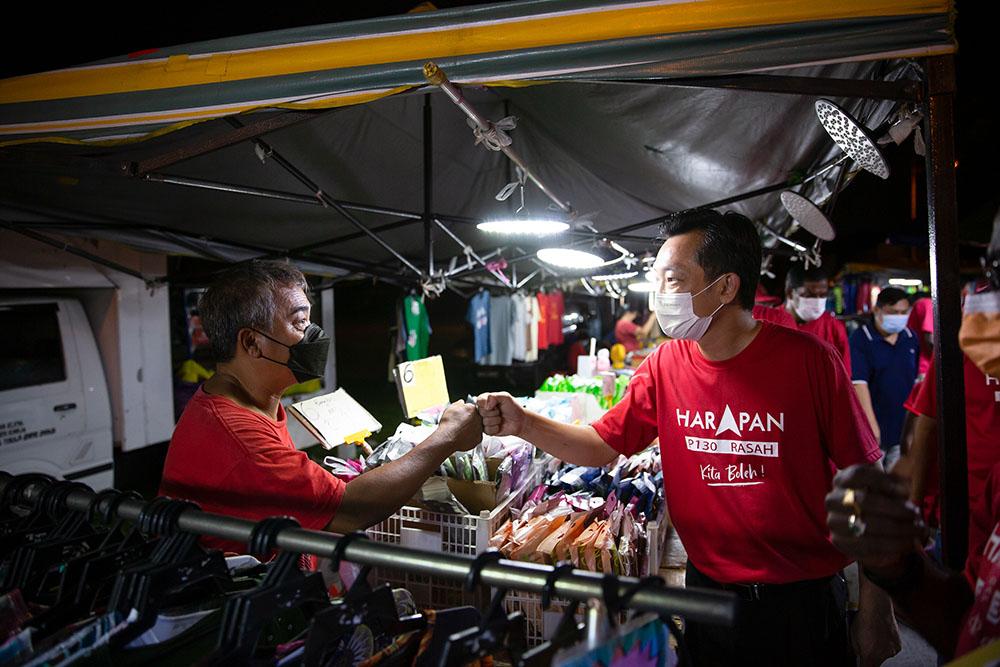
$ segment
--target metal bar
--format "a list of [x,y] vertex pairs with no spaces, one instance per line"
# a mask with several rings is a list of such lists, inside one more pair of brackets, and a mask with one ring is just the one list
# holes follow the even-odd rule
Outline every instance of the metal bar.
[[490,273],[499,280],[506,286],[511,287],[510,281],[502,273],[489,269],[484,259],[477,254],[445,225],[439,220],[435,218],[434,221],[443,231],[465,251],[467,249],[469,255],[478,262]]
[[424,208],[423,212],[424,240],[424,246],[427,270],[428,275],[434,275],[433,236],[434,227],[433,220],[433,125],[431,95],[424,95],[423,118],[423,196]]
[[[422,272],[406,258],[370,230],[338,202],[326,193],[303,172],[296,167],[270,145],[258,138],[253,141],[264,150],[266,154],[316,196],[324,205],[333,209],[381,247],[395,257],[405,266],[418,275],[422,277]],[[240,126],[239,121],[234,118],[230,117],[226,120],[236,127]]]
[[929,57],[925,62],[928,91],[927,112],[925,118],[930,276],[934,319],[934,361],[937,373],[937,430],[942,493],[941,524],[945,564],[957,571],[964,567],[967,548],[968,514],[967,462],[963,357],[957,341],[961,318],[956,183],[954,167],[955,149],[953,129],[955,78],[953,56]]
[[[333,245],[363,237],[365,234],[358,232],[352,233],[330,238],[294,248],[287,252],[308,252],[316,249]],[[387,231],[414,224],[421,221],[408,218],[406,219],[397,221],[370,228],[374,232],[378,232]]]
[[[486,131],[491,128],[491,123],[476,110],[463,96],[459,87],[449,81],[445,73],[432,62],[424,64],[424,75],[428,82],[438,87],[471,119],[478,125],[481,130]],[[572,207],[568,203],[563,201],[538,178],[510,146],[501,146],[500,150],[513,162],[524,171],[526,176],[540,188],[544,194],[558,206],[564,213],[573,213]]]
[[136,271],[118,263],[104,258],[70,244],[30,230],[13,223],[0,219],[0,226],[14,232],[39,242],[90,261],[94,263],[141,280],[147,284],[163,281],[160,279],[151,279]]
[[144,175],[150,172],[185,161],[192,158],[210,153],[272,131],[284,128],[315,117],[316,113],[286,111],[240,125],[234,130],[221,135],[216,135],[204,141],[180,148],[161,155],[136,162],[122,164],[123,171],[132,175]]
[[[732,593],[707,590],[648,586],[640,588],[627,607],[662,614],[677,614],[691,621],[731,627],[735,621],[736,599]],[[348,561],[374,566],[400,568],[411,572],[465,581],[474,561],[472,557],[439,552],[423,551],[372,540],[354,540],[344,549],[343,558]],[[507,560],[501,560],[481,568],[481,581],[489,586],[541,593],[553,566]],[[177,526],[180,531],[243,543],[248,541],[255,523],[245,519],[188,509],[179,514]],[[277,533],[276,544],[279,549],[325,557],[332,557],[340,538],[327,532],[288,527]],[[604,574],[575,570],[557,580],[552,590],[556,597],[583,601],[603,598]],[[94,492],[81,490],[68,493],[64,506],[73,511],[82,512],[88,511]],[[129,498],[122,501],[115,511],[117,518],[135,521],[147,503]],[[15,503],[27,502],[32,505],[38,500],[45,485],[37,483],[27,486]],[[634,577],[616,577],[622,595],[639,581]]]
[[892,100],[921,102],[923,95],[919,82],[906,80],[902,81],[879,81],[810,77],[745,74],[731,76],[676,78],[652,78],[625,80],[616,79],[607,82],[614,83],[640,85],[656,85],[668,87],[682,87],[726,89],[782,94]]

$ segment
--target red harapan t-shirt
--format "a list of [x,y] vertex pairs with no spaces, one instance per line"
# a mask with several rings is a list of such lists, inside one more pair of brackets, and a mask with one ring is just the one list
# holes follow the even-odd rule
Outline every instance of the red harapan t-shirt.
[[851,371],[850,347],[845,325],[834,317],[829,312],[825,312],[815,320],[798,324],[799,330],[811,333],[821,340],[830,343],[840,355],[849,376]]
[[982,645],[1000,639],[1000,463],[991,469],[984,484],[983,493],[975,503],[970,505],[970,524],[982,526],[979,540],[971,542],[965,573],[975,596],[973,603],[965,618],[956,648],[956,656],[962,655]]
[[625,455],[636,453],[659,436],[663,463],[665,496],[675,528],[696,568],[723,583],[784,583],[830,576],[849,562],[831,543],[824,504],[835,469],[878,460],[882,456],[836,350],[810,335],[763,321],[755,339],[737,356],[721,362],[706,360],[695,342],[679,340],[662,344],[637,370],[622,401],[592,426],[607,444]]
[[[209,394],[200,387],[181,415],[169,445],[159,495],[195,501],[203,510],[257,521],[269,516],[289,515],[297,519],[305,529],[323,529],[332,519],[342,500],[345,484],[295,448],[288,432],[284,408],[279,406],[277,422],[239,405],[225,397]],[[213,538],[204,538],[204,546],[246,553],[246,545]]]

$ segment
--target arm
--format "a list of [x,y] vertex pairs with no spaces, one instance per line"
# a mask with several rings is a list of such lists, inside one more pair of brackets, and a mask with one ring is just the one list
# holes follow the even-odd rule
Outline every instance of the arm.
[[526,412],[508,393],[492,393],[479,396],[477,402],[485,433],[489,435],[512,435],[520,437],[553,456],[561,460],[578,465],[591,466],[601,466],[612,462],[619,454],[605,442],[591,426],[563,424],[537,414]]
[[647,318],[646,322],[637,330],[637,337],[644,340],[650,337],[650,334],[657,321],[655,315],[651,313]]
[[[945,656],[953,652],[963,618],[972,601],[972,594],[964,575],[941,571],[920,553],[919,547],[926,535],[926,529],[916,508],[907,501],[907,486],[904,481],[875,467],[859,465],[842,470],[834,479],[834,488],[826,497],[827,519],[834,545],[847,555],[857,558],[864,570],[883,581],[910,581],[889,591],[895,606],[904,612],[917,630]],[[863,518],[865,528],[859,536],[849,530],[849,518],[852,513]],[[849,489],[854,491],[854,505],[844,505],[845,494]],[[910,576],[906,577],[907,568],[911,568]]]
[[880,429],[874,412],[868,385],[864,382],[854,382],[853,386],[862,407],[867,417],[873,433],[875,436],[876,440],[880,440]]
[[907,459],[911,462],[909,467],[911,487],[910,498],[913,502],[920,502],[924,498],[927,478],[930,467],[937,456],[937,437],[936,420],[924,415],[915,416],[911,448],[907,455]]
[[443,462],[449,456],[456,451],[470,449],[482,439],[482,423],[474,406],[455,402],[446,410],[437,429],[426,439],[401,458],[365,473],[348,483],[338,510],[325,529],[329,531],[344,534],[371,526],[388,517],[406,503]]

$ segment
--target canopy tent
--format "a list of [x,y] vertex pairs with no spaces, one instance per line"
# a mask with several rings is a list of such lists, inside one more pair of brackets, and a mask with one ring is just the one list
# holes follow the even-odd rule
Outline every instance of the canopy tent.
[[[957,336],[959,306],[951,112],[952,3],[947,0],[845,0],[833,4],[780,0],[667,0],[614,4],[582,0],[532,0],[279,31],[137,53],[92,64],[0,81],[0,225],[38,237],[39,231],[115,238],[142,247],[232,260],[261,255],[290,256],[309,270],[335,275],[367,274],[409,283],[461,257],[453,278],[461,281],[464,258],[483,259],[499,242],[475,230],[473,222],[512,210],[512,200],[500,205],[492,196],[514,177],[511,166],[500,154],[477,147],[461,113],[423,78],[422,66],[432,59],[489,120],[518,116],[513,143],[532,170],[597,229],[637,252],[649,249],[656,219],[670,211],[724,201],[766,227],[766,244],[790,225],[777,191],[787,186],[820,203],[842,182],[839,168],[808,179],[841,154],[817,123],[812,103],[819,97],[829,97],[871,129],[915,108],[924,113],[928,146],[932,281],[935,294],[942,432],[960,438],[962,382]],[[945,508],[951,562],[964,550],[961,502]],[[944,488],[963,497],[965,459],[951,453]],[[504,259],[533,261],[530,246],[503,240]],[[529,185],[527,209],[543,212],[549,201]],[[591,232],[577,228],[562,244],[592,242]]]

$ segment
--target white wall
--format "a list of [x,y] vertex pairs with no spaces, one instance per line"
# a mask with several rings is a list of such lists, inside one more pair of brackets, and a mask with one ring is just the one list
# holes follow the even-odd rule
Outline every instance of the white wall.
[[[80,298],[95,334],[107,378],[111,399],[115,445],[127,451],[169,439],[174,426],[170,356],[168,291],[166,285],[150,289],[140,280],[6,230],[0,230],[0,289],[52,291]],[[111,241],[66,238],[69,243],[151,277],[163,276],[166,272],[166,255],[138,251]]]

